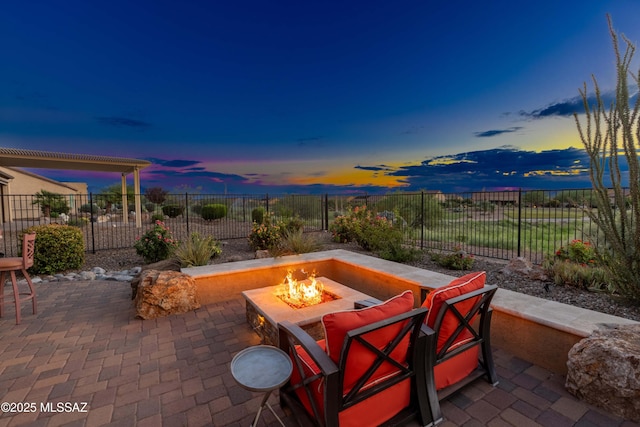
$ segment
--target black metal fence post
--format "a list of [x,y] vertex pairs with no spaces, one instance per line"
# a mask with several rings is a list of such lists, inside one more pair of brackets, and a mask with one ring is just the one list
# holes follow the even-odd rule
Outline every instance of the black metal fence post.
[[92,253],[94,254],[96,253],[95,244],[95,239],[94,226],[96,220],[97,222],[97,217],[94,218],[94,206],[93,202],[92,193],[89,193],[90,213],[91,234],[92,248]]
[[329,212],[328,195],[329,194],[325,193],[324,198],[324,226],[323,230],[328,231],[329,227]]
[[190,234],[189,214],[189,205],[188,192],[185,192],[185,210],[186,228],[187,236],[191,235]]
[[517,257],[521,257],[521,240],[522,218],[522,192],[521,187],[518,191],[518,218],[517,241]]
[[425,206],[424,193],[422,190],[421,195],[421,222],[420,220],[421,226],[421,237],[420,250],[424,249],[424,237],[425,217]]

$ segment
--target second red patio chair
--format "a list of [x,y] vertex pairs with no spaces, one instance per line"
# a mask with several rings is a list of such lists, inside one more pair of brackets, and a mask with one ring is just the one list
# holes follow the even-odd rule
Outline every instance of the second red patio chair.
[[437,424],[442,419],[439,401],[445,398],[476,379],[485,376],[489,383],[495,386],[498,382],[493,360],[490,341],[490,332],[492,312],[490,304],[498,286],[485,286],[486,272],[475,272],[456,279],[448,285],[432,291],[427,296],[422,306],[428,309],[423,331],[427,336],[427,347],[425,353],[425,363],[427,395],[420,397],[427,398],[432,418]]

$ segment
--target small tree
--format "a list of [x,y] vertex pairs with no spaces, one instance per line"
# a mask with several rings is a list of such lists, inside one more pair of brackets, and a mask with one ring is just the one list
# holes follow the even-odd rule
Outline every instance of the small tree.
[[[101,190],[100,194],[96,195],[97,200],[99,205],[104,208],[107,213],[110,213],[113,205],[117,204],[122,202],[122,188],[121,184],[113,184]],[[134,191],[133,186],[129,185],[127,187],[127,196],[128,200],[133,200],[134,196]],[[128,207],[123,206],[123,210]]]
[[144,194],[147,200],[153,203],[158,204],[162,204],[166,199],[167,193],[169,192],[160,187],[152,187],[146,189]]
[[[629,78],[640,89],[639,74],[633,74],[629,69],[636,48],[625,36],[621,35],[626,45],[625,53],[621,55],[617,33],[613,28],[611,18],[607,15],[616,61],[616,84],[615,97],[608,109],[605,105],[595,76],[592,77],[595,94],[595,105],[589,106],[586,81],[580,91],[585,109],[585,124],[581,123],[577,114],[574,115],[580,137],[590,158],[590,175],[597,209],[587,209],[587,214],[605,236],[607,247],[598,249],[605,267],[610,274],[616,290],[624,296],[640,304],[640,165],[638,157],[638,144],[640,140],[640,121],[638,116],[640,107],[640,99],[636,98],[634,105],[630,105]],[[624,160],[628,166],[628,176],[629,194],[625,194],[624,185],[625,178],[620,166]]]
[[44,189],[37,193],[36,193],[32,203],[40,206],[41,211],[45,217],[50,217],[52,213],[57,214],[65,213],[66,215],[69,211],[69,207],[64,196],[60,194],[51,192]]

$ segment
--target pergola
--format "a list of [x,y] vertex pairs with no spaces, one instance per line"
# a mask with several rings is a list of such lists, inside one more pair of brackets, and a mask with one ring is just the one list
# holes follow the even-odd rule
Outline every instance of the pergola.
[[[81,154],[74,154],[0,147],[0,166],[74,170],[83,170],[120,173],[122,185],[122,202],[124,207],[128,206],[127,193],[127,185],[126,178],[128,174],[133,173],[134,183],[135,215],[137,227],[141,227],[141,211],[140,180],[139,171],[152,164],[151,162],[137,159]],[[123,214],[123,221],[128,222],[128,216]]]

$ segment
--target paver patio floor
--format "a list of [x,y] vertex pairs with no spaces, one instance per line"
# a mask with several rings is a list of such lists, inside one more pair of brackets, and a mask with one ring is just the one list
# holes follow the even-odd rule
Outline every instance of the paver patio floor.
[[[193,312],[154,320],[135,319],[128,282],[91,282],[65,282],[37,285],[38,315],[31,315],[30,303],[23,305],[22,325],[15,325],[15,313],[10,297],[5,303],[5,316],[0,321],[0,394],[2,402],[34,403],[33,412],[19,413],[0,413],[0,426],[211,426],[248,426],[260,405],[261,394],[249,392],[237,385],[231,376],[229,368],[232,357],[240,350],[259,343],[259,339],[246,323],[244,303],[240,298],[205,306]],[[443,402],[442,407],[446,420],[443,426],[509,426],[633,426],[637,424],[617,418],[576,400],[564,390],[562,377],[495,349],[495,355],[500,384],[495,388],[480,380]],[[66,402],[85,412],[64,412],[42,411],[48,403],[55,409],[58,402]],[[295,425],[278,406],[277,396],[272,396],[270,402],[287,425]],[[260,425],[280,425],[267,410]]]

